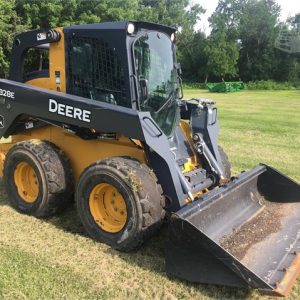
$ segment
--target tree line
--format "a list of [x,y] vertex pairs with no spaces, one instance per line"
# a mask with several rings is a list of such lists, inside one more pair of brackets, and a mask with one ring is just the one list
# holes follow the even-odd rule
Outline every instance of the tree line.
[[278,49],[275,46],[283,32],[290,33],[294,30],[296,35],[300,38],[300,14],[291,17],[285,22],[279,22],[280,11],[280,7],[274,0],[220,0],[215,11],[209,20],[211,28],[211,34],[207,37],[203,32],[198,32],[194,33],[190,43],[185,45],[181,50],[181,56],[186,73],[187,78],[191,80],[196,75],[198,81],[202,82],[224,80],[235,80],[240,79],[247,82],[264,80],[285,81],[298,82],[300,79],[300,48],[298,54],[285,52]]
[[290,18],[285,22],[279,22],[280,7],[275,0],[219,0],[218,6],[209,20],[211,32],[208,36],[200,30],[195,30],[195,26],[201,19],[205,10],[198,4],[194,4],[188,0],[46,0],[0,0],[0,77],[6,77],[8,70],[12,43],[15,36],[24,31],[39,28],[50,28],[75,24],[92,23],[121,20],[144,20],[176,27],[178,29],[177,40],[178,59],[181,63],[185,81],[200,82],[227,80],[238,80],[251,81],[264,80],[287,81],[300,81],[300,60],[299,55],[278,50],[275,46],[279,34],[284,30],[300,30],[300,14]]

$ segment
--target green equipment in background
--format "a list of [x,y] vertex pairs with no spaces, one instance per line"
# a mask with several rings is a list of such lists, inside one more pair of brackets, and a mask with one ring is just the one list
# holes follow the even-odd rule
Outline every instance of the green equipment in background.
[[229,82],[211,83],[207,83],[207,87],[210,92],[216,92],[220,93],[229,92],[233,92],[243,90],[245,87],[243,82],[241,81],[237,82]]

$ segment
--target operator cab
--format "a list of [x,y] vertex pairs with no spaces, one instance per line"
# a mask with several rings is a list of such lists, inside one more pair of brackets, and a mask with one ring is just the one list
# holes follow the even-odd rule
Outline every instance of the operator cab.
[[144,22],[113,22],[107,23],[81,25],[59,28],[43,33],[39,30],[20,34],[15,41],[10,72],[10,79],[49,89],[58,91],[137,110],[148,111],[161,129],[168,136],[172,136],[180,118],[178,103],[180,85],[175,50],[175,28]]

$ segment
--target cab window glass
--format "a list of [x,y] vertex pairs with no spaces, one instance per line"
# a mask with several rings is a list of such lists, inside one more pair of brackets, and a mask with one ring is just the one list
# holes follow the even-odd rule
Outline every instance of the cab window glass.
[[31,48],[26,53],[24,58],[23,73],[23,77],[24,81],[28,81],[34,79],[44,77],[49,77],[49,50],[47,49]]
[[125,81],[125,75],[123,65],[115,49],[110,47],[104,40],[97,38],[73,36],[70,40],[70,44],[68,56],[68,88],[70,93],[80,96],[99,101],[105,102],[116,105],[125,106],[129,107],[129,104],[126,96]]

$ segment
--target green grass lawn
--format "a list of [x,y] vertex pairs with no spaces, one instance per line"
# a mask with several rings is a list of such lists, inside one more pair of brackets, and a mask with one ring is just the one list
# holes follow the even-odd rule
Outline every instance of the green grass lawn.
[[[0,298],[11,299],[154,299],[255,299],[262,297],[256,292],[239,289],[193,284],[167,277],[164,271],[164,240],[166,229],[136,252],[127,254],[117,252],[102,244],[97,243],[86,236],[73,206],[65,214],[46,221],[19,214],[11,209],[1,186],[0,209]],[[246,91],[229,94],[210,94],[205,91],[187,90],[184,98],[202,97],[215,99],[219,108],[220,132],[220,143],[227,152],[232,163],[234,174],[250,168],[261,162],[274,166],[300,182],[300,91]],[[300,299],[300,280],[290,295],[289,299]]]
[[[248,169],[261,162],[271,165],[281,170],[288,175],[300,180],[300,91],[246,91],[235,93],[221,94],[209,93],[201,90],[198,94],[202,97],[208,97],[213,99],[217,102],[220,125],[220,143],[226,150],[232,163],[234,172],[239,172],[244,169]],[[197,91],[188,89],[185,93],[186,98],[197,97]]]

